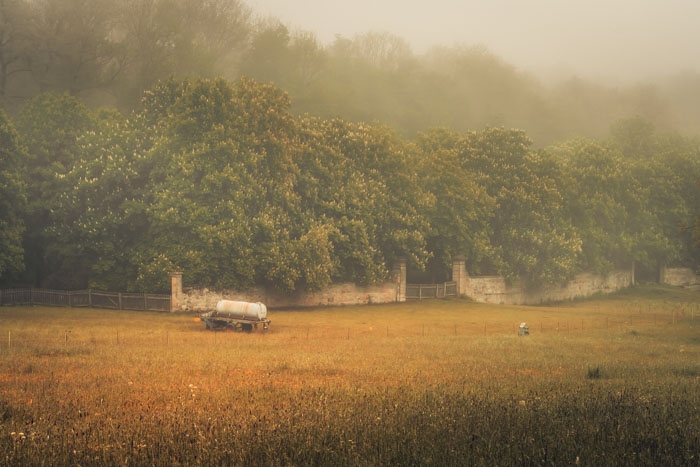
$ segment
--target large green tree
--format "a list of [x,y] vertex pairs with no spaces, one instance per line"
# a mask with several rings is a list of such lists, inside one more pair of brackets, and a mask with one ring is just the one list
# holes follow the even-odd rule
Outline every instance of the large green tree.
[[578,256],[581,246],[581,239],[566,218],[565,204],[560,185],[561,175],[558,163],[548,153],[530,150],[532,142],[523,131],[498,128],[488,128],[480,132],[473,132],[464,139],[459,149],[463,167],[474,175],[477,181],[495,201],[496,205],[490,218],[491,244],[497,254],[491,259],[497,271],[509,280],[522,279],[526,287],[535,288],[550,284],[560,284],[571,278],[578,270]]
[[298,171],[294,160],[296,124],[288,112],[289,104],[287,96],[276,88],[244,79],[233,86],[224,80],[197,80],[185,85],[163,121],[163,137],[147,156],[158,162],[151,173],[152,205],[149,209],[151,244],[150,261],[145,261],[140,274],[149,281],[171,266],[188,270],[188,280],[195,284],[234,287],[244,287],[259,283],[273,284],[287,291],[313,282],[298,266],[296,260],[301,254],[300,249],[311,248],[309,223],[304,221],[295,187]]
[[478,184],[474,173],[465,169],[459,156],[458,149],[464,135],[444,129],[434,129],[419,135],[415,142],[421,154],[417,168],[421,184],[434,198],[434,202],[429,205],[426,214],[431,226],[427,241],[427,247],[431,254],[427,270],[427,280],[448,280],[451,276],[453,259],[458,256],[465,256],[468,260],[468,269],[473,274],[479,274],[484,263],[494,255],[490,240],[492,233],[490,222],[495,204],[495,198],[487,194],[485,186]]
[[636,232],[634,249],[638,266],[638,276],[655,279],[659,267],[663,265],[692,265],[688,258],[692,257],[692,242],[686,227],[692,223],[692,217],[698,205],[695,183],[699,176],[700,151],[697,143],[673,133],[660,133],[651,122],[639,118],[618,121],[611,129],[611,144],[623,154],[632,172],[632,178],[636,183],[635,197],[630,199],[627,207],[631,221],[627,228],[628,232]]
[[693,225],[693,215],[698,204],[698,194],[695,188],[700,160],[697,143],[675,134],[657,134],[652,123],[637,118],[619,122],[612,127],[610,141],[573,140],[550,149],[564,164],[564,186],[571,221],[583,239],[581,267],[604,274],[618,267],[628,267],[633,261],[637,267],[637,275],[642,279],[655,279],[659,268],[662,264],[692,266],[697,263],[689,226]]
[[141,290],[138,281],[138,267],[142,253],[149,243],[147,211],[150,192],[148,184],[151,167],[144,156],[153,144],[155,128],[148,128],[141,116],[135,115],[128,119],[114,111],[100,111],[96,117],[95,130],[84,133],[78,140],[76,161],[65,177],[67,187],[58,197],[50,231],[54,234],[49,254],[73,259],[72,287],[87,287],[108,290]]
[[[416,191],[407,195],[403,190],[417,190],[415,180],[410,176],[400,183],[398,173],[406,170],[405,156],[396,151],[394,136],[385,128],[349,123],[338,119],[326,120],[307,118],[301,121],[300,144],[297,161],[300,170],[297,190],[300,195],[305,217],[321,223],[329,234],[331,263],[333,267],[331,278],[335,281],[348,281],[363,284],[375,283],[387,278],[391,264],[400,257],[410,258],[414,264],[422,264],[425,260],[423,236],[425,228],[414,204]],[[393,191],[392,186],[408,183],[399,191]],[[401,219],[396,209],[405,211],[407,218]],[[394,167],[390,172],[379,166],[383,164]],[[385,149],[375,152],[374,144]],[[407,209],[399,203],[410,203]]]
[[94,117],[84,104],[76,98],[67,94],[44,93],[36,97],[24,106],[16,121],[17,130],[23,143],[27,149],[27,155],[22,161],[23,176],[26,182],[28,202],[25,217],[27,232],[24,239],[26,272],[24,283],[39,286],[63,287],[68,286],[72,276],[67,271],[77,271],[69,255],[47,255],[47,247],[54,244],[55,234],[50,228],[53,219],[57,214],[56,209],[59,196],[72,186],[65,177],[73,168],[78,152],[78,139],[85,133],[93,129]]
[[563,192],[566,200],[569,219],[582,239],[581,269],[606,274],[617,268],[630,266],[634,259],[635,248],[634,231],[630,231],[629,226],[631,222],[629,209],[639,191],[629,163],[618,150],[600,142],[584,140],[574,140],[549,149],[563,164]]

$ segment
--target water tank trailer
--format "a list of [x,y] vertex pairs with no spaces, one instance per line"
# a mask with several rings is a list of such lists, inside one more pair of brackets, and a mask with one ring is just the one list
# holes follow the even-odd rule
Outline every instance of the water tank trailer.
[[200,315],[200,320],[204,322],[207,329],[224,329],[236,331],[244,331],[249,332],[261,325],[263,330],[267,330],[271,322],[267,317],[267,307],[262,303],[253,303],[241,301],[221,300],[217,304],[215,310]]

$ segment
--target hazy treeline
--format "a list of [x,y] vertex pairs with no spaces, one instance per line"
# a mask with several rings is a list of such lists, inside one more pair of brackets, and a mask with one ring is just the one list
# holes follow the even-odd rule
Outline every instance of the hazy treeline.
[[660,264],[697,266],[698,252],[692,233],[695,216],[700,210],[700,142],[674,133],[659,132],[649,121],[637,117],[616,122],[604,140],[576,139],[537,150],[525,131],[491,127],[475,131],[429,129],[408,140],[386,125],[294,115],[288,95],[278,87],[245,78],[233,83],[223,79],[167,80],[145,92],[140,109],[125,116],[114,110],[93,111],[69,94],[44,93],[30,100],[12,121],[0,112],[0,285],[34,285],[68,289],[90,287],[123,290],[167,290],[170,270],[184,270],[187,284],[233,288],[262,283],[288,291],[319,288],[336,281],[371,283],[383,280],[397,257],[407,257],[412,279],[447,279],[453,255],[465,255],[470,274],[501,274],[510,279],[523,278],[529,287],[561,283],[583,269],[602,273],[636,262],[639,277],[652,277]]
[[396,129],[402,136],[411,138],[428,127],[443,126],[462,132],[487,126],[524,128],[538,148],[576,136],[603,137],[611,124],[620,119],[638,115],[663,130],[675,129],[696,134],[700,123],[700,75],[694,72],[670,73],[664,82],[616,86],[590,82],[574,77],[546,84],[520,71],[480,47],[436,47],[424,54],[415,55],[404,39],[386,33],[369,33],[350,38],[339,37],[331,44],[323,47],[310,32],[292,31],[272,19],[260,21],[243,1],[231,0],[1,0],[0,5],[0,104],[13,115],[31,98],[45,91],[68,92],[94,108],[104,106],[116,108],[126,114],[139,108],[141,95],[163,78],[223,77],[233,81],[245,76],[272,83],[290,93],[294,115],[311,114],[325,119],[339,117],[352,122],[380,121]]

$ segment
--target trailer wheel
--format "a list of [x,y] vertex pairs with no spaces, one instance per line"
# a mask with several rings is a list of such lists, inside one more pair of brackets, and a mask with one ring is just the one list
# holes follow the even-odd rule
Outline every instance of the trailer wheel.
[[242,330],[245,332],[252,332],[253,328],[253,325],[249,323],[244,323],[240,326],[242,326]]

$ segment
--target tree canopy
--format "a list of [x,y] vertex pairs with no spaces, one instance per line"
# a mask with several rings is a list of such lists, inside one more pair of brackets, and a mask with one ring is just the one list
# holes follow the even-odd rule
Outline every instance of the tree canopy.
[[521,279],[530,288],[562,283],[581,271],[607,272],[636,263],[649,276],[662,264],[697,267],[699,256],[691,229],[699,209],[700,147],[698,141],[672,133],[661,133],[644,120],[619,121],[604,140],[577,139],[538,149],[523,130],[492,127],[464,132],[434,127],[409,140],[384,124],[293,115],[290,96],[278,87],[247,78],[237,79],[164,80],[144,93],[140,109],[126,116],[115,110],[90,111],[76,97],[45,92],[31,101],[17,118],[17,133],[9,119],[4,120],[2,217],[2,283],[71,288],[87,287],[150,291],[167,290],[170,270],[183,270],[190,285],[238,289],[260,284],[285,291],[318,290],[333,282],[376,283],[386,279],[395,260],[407,258],[411,277],[447,280],[454,256],[466,256],[470,274],[500,274],[512,281]]

